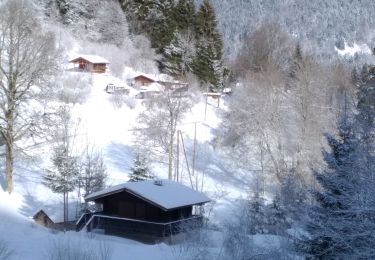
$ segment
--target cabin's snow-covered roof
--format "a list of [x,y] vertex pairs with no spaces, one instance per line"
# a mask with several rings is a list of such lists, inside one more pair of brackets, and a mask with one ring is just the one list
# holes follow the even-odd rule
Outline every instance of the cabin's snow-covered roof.
[[90,201],[124,191],[127,191],[132,194],[160,207],[165,210],[168,210],[181,207],[205,203],[211,200],[203,194],[192,189],[180,183],[168,180],[161,180],[162,185],[158,185],[153,181],[149,181],[129,182],[117,185],[91,194],[86,196],[85,200]]
[[[64,220],[64,214],[63,205],[58,204],[60,205],[45,205],[37,210],[35,212],[33,216],[34,218],[41,210],[55,223],[62,223]],[[68,221],[73,221],[77,220],[76,211],[76,204],[72,202],[71,202],[67,205],[69,206],[68,215]]]
[[78,55],[71,59],[71,62],[79,58],[82,58],[92,63],[97,64],[101,64],[106,63],[104,64],[109,64],[109,61],[102,57],[97,55]]

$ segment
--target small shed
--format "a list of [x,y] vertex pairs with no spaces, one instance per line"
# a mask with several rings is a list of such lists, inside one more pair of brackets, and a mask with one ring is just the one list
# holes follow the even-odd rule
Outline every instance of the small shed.
[[105,58],[95,55],[81,55],[69,61],[69,63],[71,63],[74,65],[73,70],[78,71],[84,72],[99,73],[105,73],[107,70],[107,65],[110,63]]
[[180,183],[169,180],[149,181],[130,182],[118,185],[89,195],[85,198],[86,202],[93,202],[100,205],[103,211],[95,213],[90,216],[82,216],[77,223],[77,231],[86,226],[88,231],[97,228],[104,230],[105,233],[118,235],[122,236],[137,235],[156,237],[165,237],[182,232],[184,227],[195,227],[203,223],[203,216],[198,214],[193,214],[193,205],[202,205],[210,201],[205,195],[190,188]]
[[48,228],[54,228],[55,224],[45,211],[41,209],[34,214],[33,219],[35,222],[39,224]]
[[137,87],[148,86],[155,82],[155,80],[151,78],[144,75],[139,75],[133,78],[133,85]]
[[77,219],[75,211],[74,203],[70,203],[69,208],[69,212],[68,221],[64,223],[63,216],[63,209],[60,207],[47,207],[43,209],[39,209],[32,217],[32,218],[35,222],[36,223],[43,226],[47,228],[58,230],[74,230],[75,228],[75,224]]

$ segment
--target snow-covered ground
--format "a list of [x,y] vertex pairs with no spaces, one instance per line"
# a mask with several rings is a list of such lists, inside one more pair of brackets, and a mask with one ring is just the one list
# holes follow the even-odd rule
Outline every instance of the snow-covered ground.
[[[164,244],[152,245],[146,245],[127,239],[98,235],[89,237],[84,231],[79,233],[73,232],[61,233],[49,230],[35,224],[31,218],[39,209],[44,209],[50,213],[55,220],[61,219],[62,211],[62,198],[61,194],[55,194],[42,184],[42,176],[44,167],[49,163],[50,147],[46,146],[35,149],[35,155],[39,155],[39,159],[23,161],[17,164],[15,179],[15,191],[10,195],[6,193],[0,188],[0,242],[5,240],[10,248],[18,251],[14,254],[14,259],[47,259],[48,249],[53,247],[58,241],[72,241],[76,244],[88,244],[97,249],[102,240],[110,247],[113,254],[112,259],[176,259],[179,250],[175,247]],[[129,170],[133,163],[134,127],[136,127],[136,118],[143,109],[142,100],[136,100],[134,108],[124,105],[120,108],[114,106],[110,100],[111,96],[104,91],[107,84],[126,81],[114,77],[108,74],[93,74],[90,95],[85,103],[74,105],[73,114],[78,126],[77,136],[74,144],[78,147],[83,146],[88,142],[94,144],[96,148],[102,151],[109,175],[108,184],[110,186],[127,181]],[[203,99],[193,107],[179,127],[183,134],[188,147],[192,145],[196,121],[197,145],[196,176],[199,182],[199,186],[207,196],[217,200],[212,209],[211,218],[212,224],[227,220],[233,206],[233,201],[240,197],[246,196],[244,182],[232,175],[209,143],[214,136],[213,132],[220,122],[220,112],[225,106],[224,101],[219,109],[215,100],[208,101],[206,120],[204,114],[206,105]],[[167,178],[167,167],[163,165],[153,165],[154,174],[161,178]],[[77,194],[70,193],[70,211],[71,218],[76,217]],[[182,171],[184,184],[189,185],[186,167]],[[0,184],[4,185],[1,175]]]

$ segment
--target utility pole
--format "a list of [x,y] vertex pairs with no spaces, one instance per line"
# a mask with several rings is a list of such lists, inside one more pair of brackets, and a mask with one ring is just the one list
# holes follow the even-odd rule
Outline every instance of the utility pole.
[[204,120],[205,122],[207,117],[207,113],[208,99],[208,93],[209,87],[208,89],[208,85],[207,83],[206,91],[206,95],[205,108]]
[[[195,122],[194,125],[194,138],[193,151],[193,155],[192,170],[192,174],[194,177],[195,171],[195,164],[196,148],[196,140],[197,126],[197,122]],[[196,173],[196,189],[198,192],[198,177]]]
[[184,141],[181,131],[180,132],[181,140],[184,154],[185,160],[186,163],[189,176],[190,184],[191,184],[191,188],[194,189],[194,187],[191,174],[189,165],[188,161],[185,147],[184,142]]
[[179,179],[179,139],[180,141],[179,134],[180,130],[178,130],[177,133],[177,148],[176,163],[176,180],[178,183]]

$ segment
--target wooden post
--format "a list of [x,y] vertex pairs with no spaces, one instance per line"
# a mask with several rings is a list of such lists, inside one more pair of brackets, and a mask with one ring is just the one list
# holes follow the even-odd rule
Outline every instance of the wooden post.
[[[194,137],[193,150],[193,154],[192,171],[192,172],[193,177],[195,173],[195,163],[196,147],[196,136],[197,128],[197,124],[195,121],[194,126]],[[196,189],[198,192],[198,177],[196,173]]]
[[178,183],[179,179],[179,138],[180,140],[179,135],[180,130],[178,130],[177,133],[177,148],[176,163],[176,180]]
[[186,153],[184,142],[181,130],[180,132],[181,140],[184,154],[185,160],[186,163],[189,176],[190,184],[191,184],[191,188],[194,189],[194,187],[192,179],[189,165]]
[[206,93],[206,97],[205,108],[204,121],[206,121],[207,113],[208,98],[208,86],[207,84]]

